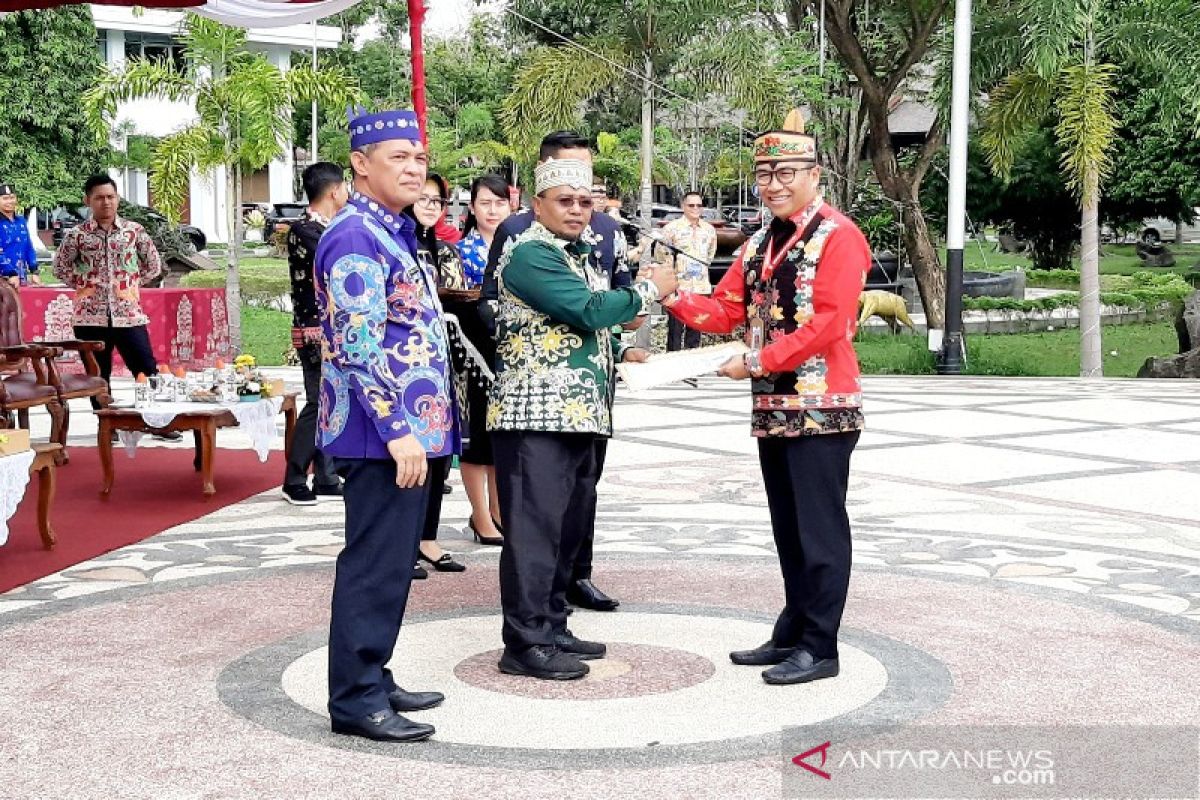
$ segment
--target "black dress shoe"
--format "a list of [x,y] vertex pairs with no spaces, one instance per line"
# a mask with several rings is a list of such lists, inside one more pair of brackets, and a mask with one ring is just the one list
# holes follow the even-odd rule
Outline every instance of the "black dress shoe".
[[596,611],[612,611],[618,608],[620,602],[608,596],[596,587],[590,578],[573,581],[567,588],[566,597],[567,602],[575,606]]
[[796,648],[777,648],[771,640],[756,648],[748,650],[730,652],[730,660],[736,665],[759,666],[776,665],[786,660]]
[[565,653],[556,646],[535,646],[519,654],[513,652],[506,648],[498,664],[499,670],[506,674],[531,677],[546,680],[570,680],[579,679],[588,674],[590,668],[575,656]]
[[377,712],[361,719],[349,722],[334,720],[330,723],[333,733],[361,737],[378,741],[395,742],[415,742],[427,739],[434,734],[435,728],[431,725],[411,721],[388,709]]
[[340,483],[327,485],[314,484],[312,491],[317,498],[340,498],[344,497],[344,492],[343,487]]
[[568,629],[554,637],[554,643],[560,650],[581,660],[590,660],[603,658],[606,654],[606,645],[600,642],[586,641],[578,638]]
[[413,579],[418,580],[428,579],[428,574],[427,570],[418,564],[415,564],[413,568]]
[[768,684],[779,685],[804,683],[839,675],[839,659],[815,659],[808,651],[796,649],[786,660],[762,672],[763,680]]
[[388,695],[389,703],[393,711],[397,713],[421,711],[436,707],[444,701],[445,697],[441,692],[408,692],[401,688],[397,688]]

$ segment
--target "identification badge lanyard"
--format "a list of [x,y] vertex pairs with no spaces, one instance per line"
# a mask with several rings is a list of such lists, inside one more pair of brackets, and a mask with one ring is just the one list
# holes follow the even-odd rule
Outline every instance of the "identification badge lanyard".
[[[801,242],[808,243],[826,217],[818,213],[814,215],[806,227],[795,232],[776,255],[774,245],[774,237],[770,237],[764,257],[761,274],[756,286],[764,292],[768,282],[778,267],[797,244]],[[750,334],[750,350],[761,350],[765,343],[765,323],[760,316],[749,322]]]

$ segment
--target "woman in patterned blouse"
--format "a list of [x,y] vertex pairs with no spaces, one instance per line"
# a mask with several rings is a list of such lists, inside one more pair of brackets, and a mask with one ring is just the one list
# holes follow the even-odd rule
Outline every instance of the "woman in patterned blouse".
[[[439,289],[467,289],[457,248],[441,240],[437,237],[437,226],[443,219],[449,196],[449,187],[445,179],[430,171],[416,203],[403,211],[416,222],[417,257],[436,278]],[[447,459],[429,465],[430,499],[418,557],[437,571],[460,572],[467,568],[444,551],[436,541],[446,477],[450,469],[450,463]],[[466,367],[461,342],[454,328],[448,326],[448,342],[451,352],[452,376],[460,412],[465,398],[463,373]],[[414,577],[423,578],[428,575],[418,563],[414,571]],[[442,304],[446,314],[456,313],[448,304]]]
[[[477,541],[486,544],[503,544],[491,443],[485,424],[488,391],[491,380],[480,370],[471,369],[467,388],[467,411],[470,439],[460,458],[463,483],[472,507],[470,529]],[[473,181],[468,218],[464,227],[464,237],[457,245],[461,258],[464,277],[473,289],[481,285],[495,231],[511,213],[508,182],[496,175],[484,175]],[[495,361],[495,343],[482,320],[476,302],[457,310],[465,334],[490,367]]]

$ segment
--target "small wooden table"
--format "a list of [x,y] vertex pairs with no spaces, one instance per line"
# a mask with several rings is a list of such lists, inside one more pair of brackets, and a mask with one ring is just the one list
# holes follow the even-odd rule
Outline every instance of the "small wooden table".
[[[210,407],[177,414],[166,427],[153,429],[155,433],[175,431],[192,431],[195,440],[194,469],[201,473],[205,498],[215,494],[213,471],[216,431],[220,428],[235,427],[239,424],[229,409],[215,409]],[[98,447],[105,480],[100,495],[106,499],[110,496],[115,479],[112,435],[113,431],[147,431],[147,426],[139,410],[129,408],[109,408],[95,411],[99,421]],[[281,410],[285,417],[285,455],[290,454],[297,412],[296,393],[284,394]]]

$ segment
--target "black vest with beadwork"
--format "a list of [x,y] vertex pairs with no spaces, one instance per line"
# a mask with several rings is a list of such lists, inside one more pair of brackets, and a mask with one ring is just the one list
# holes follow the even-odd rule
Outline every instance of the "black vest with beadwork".
[[[825,242],[837,226],[827,215],[818,212],[806,225],[800,237],[764,281],[763,273],[772,233],[771,228],[764,228],[747,242],[744,260],[746,324],[746,344],[753,347],[754,319],[762,322],[763,346],[794,332],[812,317],[814,284]],[[860,396],[829,393],[825,378],[827,367],[825,357],[818,353],[794,370],[768,374],[752,381],[753,402],[752,434],[759,437],[790,437],[857,430],[863,426]],[[786,245],[786,241],[776,241],[779,246]]]

